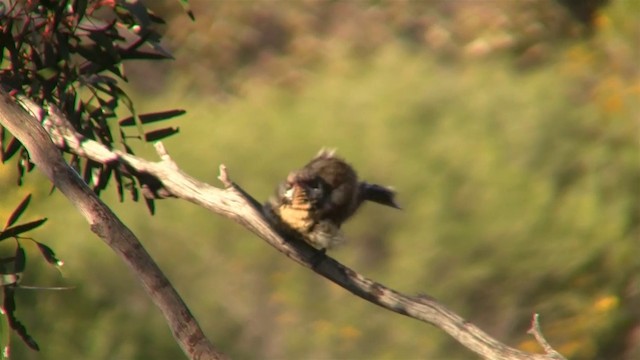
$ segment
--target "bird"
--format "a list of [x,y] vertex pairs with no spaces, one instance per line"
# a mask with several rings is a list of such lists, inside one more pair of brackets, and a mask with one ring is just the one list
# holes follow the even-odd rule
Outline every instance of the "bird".
[[395,199],[395,192],[392,188],[360,181],[354,168],[343,159],[335,155],[335,150],[323,149],[302,168],[289,173],[285,181],[279,184],[274,195],[264,205],[264,212],[274,227],[287,234],[300,238],[318,250],[325,251],[344,242],[345,238],[340,228],[358,209],[364,201],[370,201],[398,209],[400,208]]

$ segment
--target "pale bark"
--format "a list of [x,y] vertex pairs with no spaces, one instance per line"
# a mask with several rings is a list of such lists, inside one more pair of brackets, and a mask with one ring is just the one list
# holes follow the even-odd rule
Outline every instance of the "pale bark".
[[[394,312],[414,318],[440,328],[470,350],[487,359],[514,359],[547,360],[564,358],[549,345],[541,334],[536,314],[530,331],[545,349],[546,354],[531,354],[508,346],[493,338],[428,295],[406,295],[367,278],[330,257],[319,254],[316,250],[302,242],[284,238],[273,229],[263,216],[260,204],[231,180],[224,165],[220,165],[220,179],[225,188],[218,188],[199,181],[182,172],[169,156],[160,142],[155,145],[161,160],[153,162],[116,150],[111,150],[92,140],[84,138],[73,130],[66,119],[54,107],[48,107],[43,124],[56,144],[74,153],[101,163],[116,161],[144,176],[154,176],[162,187],[153,191],[157,198],[169,196],[186,200],[239,223],[296,262],[309,268],[361,298]],[[5,108],[14,106],[7,103],[11,100],[3,95],[1,122],[25,144],[37,165],[42,166],[54,161],[38,154],[42,143],[49,143],[35,119],[24,120],[25,114],[18,116],[13,112],[5,116]],[[44,111],[27,100],[22,104],[33,112]],[[75,195],[69,195],[70,199],[89,197],[85,192]],[[53,172],[50,177],[55,178]]]
[[[177,342],[190,359],[226,359],[205,336],[195,319],[179,295],[136,237],[96,195],[69,165],[64,160],[59,150],[54,144],[48,134],[35,117],[30,115],[18,106],[10,96],[0,89],[0,124],[4,127],[24,145],[28,151],[31,159],[37,166],[80,212],[88,222],[92,231],[114,250],[118,255],[132,270],[157,307],[161,310],[168,323]],[[31,113],[35,115],[43,113],[39,111]]]

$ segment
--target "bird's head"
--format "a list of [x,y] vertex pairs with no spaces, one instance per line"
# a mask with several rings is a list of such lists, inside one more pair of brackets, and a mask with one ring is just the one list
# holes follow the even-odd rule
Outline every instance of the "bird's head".
[[291,204],[303,205],[304,204],[310,207],[316,207],[327,199],[331,190],[328,183],[318,176],[310,176],[306,174],[298,172],[292,172],[287,178],[281,190],[281,195],[283,202]]

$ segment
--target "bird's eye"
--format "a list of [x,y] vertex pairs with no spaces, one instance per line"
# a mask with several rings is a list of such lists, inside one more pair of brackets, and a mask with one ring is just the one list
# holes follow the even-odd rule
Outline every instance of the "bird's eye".
[[321,179],[317,178],[314,178],[305,183],[305,186],[309,199],[313,201],[318,201],[325,197],[325,187]]
[[321,185],[319,181],[317,179],[313,179],[315,180],[312,180],[308,183],[308,187],[313,190],[319,190],[321,189]]

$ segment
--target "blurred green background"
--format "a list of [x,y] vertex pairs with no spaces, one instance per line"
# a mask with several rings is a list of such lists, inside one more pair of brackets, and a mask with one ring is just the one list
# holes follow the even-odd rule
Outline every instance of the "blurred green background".
[[[178,60],[160,64],[128,63],[132,94],[140,113],[183,107],[189,113],[173,122],[182,132],[164,143],[184,171],[215,186],[218,164],[226,164],[234,180],[259,199],[266,199],[289,170],[300,167],[323,146],[334,147],[357,168],[363,179],[396,187],[403,212],[368,204],[345,228],[349,243],[330,254],[369,277],[407,294],[428,293],[505,343],[529,351],[540,351],[527,331],[533,312],[540,312],[543,331],[552,345],[570,359],[640,359],[640,158],[638,48],[640,3],[622,0],[580,8],[573,1],[311,1],[289,2],[190,1],[197,20],[192,23],[173,1],[158,2],[156,11],[168,17],[167,42]],[[143,204],[117,202],[114,188],[103,197],[139,237],[175,285],[213,342],[236,359],[473,359],[477,357],[432,326],[377,308],[297,265],[236,224],[183,201],[168,200],[157,203],[157,214],[151,218]],[[76,286],[70,291],[20,291],[17,315],[41,345],[40,353],[31,352],[16,338],[12,351],[15,359],[174,359],[183,357],[160,314],[119,259],[89,231],[87,224],[58,191],[49,196],[49,183],[36,171],[16,193],[14,168],[0,167],[0,218],[5,218],[27,192],[34,192],[36,205],[24,217],[46,216],[51,220],[32,235],[54,248],[65,263],[61,274],[33,256],[23,284]],[[150,144],[140,144],[136,151],[149,159],[156,159]]]

